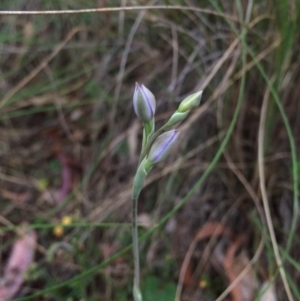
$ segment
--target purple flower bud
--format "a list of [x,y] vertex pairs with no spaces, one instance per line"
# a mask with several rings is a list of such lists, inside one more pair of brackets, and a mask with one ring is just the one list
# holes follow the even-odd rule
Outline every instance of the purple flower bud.
[[138,85],[140,84],[136,83],[135,89],[133,97],[133,102],[134,110],[139,119],[143,122],[148,122],[152,120],[155,114],[156,102],[155,98],[151,91],[143,85]]
[[164,133],[157,138],[154,142],[149,152],[148,159],[152,164],[158,163],[162,161],[168,156],[175,144],[178,138],[179,134],[179,130],[171,130],[165,133]]

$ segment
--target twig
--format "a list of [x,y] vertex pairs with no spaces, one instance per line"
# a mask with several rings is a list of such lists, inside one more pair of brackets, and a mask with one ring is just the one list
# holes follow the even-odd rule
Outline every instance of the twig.
[[34,11],[0,11],[0,15],[52,15],[73,14],[90,13],[113,12],[127,11],[148,10],[181,10],[199,12],[214,15],[221,16],[228,19],[238,22],[238,19],[232,16],[207,9],[203,9],[198,7],[191,7],[176,5],[149,5],[147,6],[143,6],[121,7],[99,8],[84,9],[74,10],[56,10]]

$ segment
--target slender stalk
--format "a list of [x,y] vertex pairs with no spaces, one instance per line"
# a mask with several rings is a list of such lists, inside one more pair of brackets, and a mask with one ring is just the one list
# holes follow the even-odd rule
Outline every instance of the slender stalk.
[[132,230],[133,246],[134,266],[134,278],[133,289],[134,301],[142,301],[142,297],[140,289],[140,272],[139,253],[138,238],[137,217],[137,200],[136,198],[132,198]]

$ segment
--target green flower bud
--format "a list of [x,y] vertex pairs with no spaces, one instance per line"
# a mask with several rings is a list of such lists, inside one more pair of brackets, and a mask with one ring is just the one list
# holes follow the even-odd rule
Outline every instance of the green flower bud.
[[173,148],[177,140],[179,135],[179,131],[177,130],[171,130],[169,131],[164,133],[157,138],[156,139],[151,147],[147,160],[153,164],[159,163],[160,162],[164,160],[169,154]]
[[202,96],[203,91],[199,91],[199,92],[192,94],[185,98],[180,104],[177,111],[182,113],[187,112],[199,106]]
[[140,86],[137,82],[136,84],[135,89],[133,97],[133,102],[134,110],[139,119],[144,123],[152,120],[154,116],[156,107],[156,101],[154,96],[150,90],[143,85]]

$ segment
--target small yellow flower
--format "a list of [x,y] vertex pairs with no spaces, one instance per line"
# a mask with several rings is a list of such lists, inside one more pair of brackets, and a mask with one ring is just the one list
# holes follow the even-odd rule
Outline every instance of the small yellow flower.
[[59,225],[57,226],[55,226],[53,230],[53,234],[57,237],[61,237],[64,233],[64,229],[63,226]]
[[65,216],[61,219],[61,223],[64,227],[65,226],[72,224],[72,218],[71,217],[66,215],[67,216]]
[[72,217],[71,217],[67,215],[65,216],[63,216],[60,222],[60,225],[55,226],[53,230],[53,234],[57,237],[62,237],[64,233],[64,226],[68,226],[68,225],[72,224]]
[[201,288],[206,288],[208,284],[207,281],[202,279],[201,281],[200,279],[199,286]]

